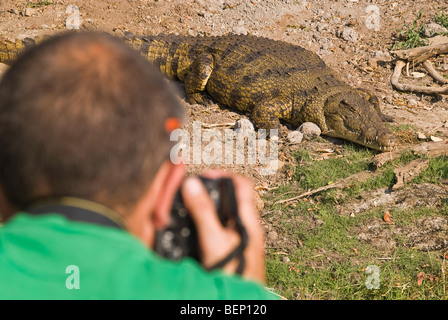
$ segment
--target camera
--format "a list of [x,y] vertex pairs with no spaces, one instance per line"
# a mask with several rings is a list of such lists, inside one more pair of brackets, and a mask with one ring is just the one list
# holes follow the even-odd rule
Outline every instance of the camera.
[[[180,189],[179,189],[175,196],[171,210],[171,219],[170,223],[165,229],[157,231],[155,236],[154,251],[161,256],[171,260],[178,261],[186,257],[191,257],[199,261],[198,238],[196,228],[184,205]],[[213,202],[220,221],[223,226],[227,226],[230,221],[235,221],[239,230],[240,222],[238,215],[238,210],[233,183],[230,178],[212,179],[200,176],[199,177]]]

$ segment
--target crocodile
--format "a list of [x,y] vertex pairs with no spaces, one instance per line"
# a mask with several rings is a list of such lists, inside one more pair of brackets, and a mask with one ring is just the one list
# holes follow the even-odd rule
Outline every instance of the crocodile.
[[[258,129],[281,129],[281,121],[296,127],[305,122],[315,122],[320,128],[323,135],[353,142],[381,152],[393,150],[397,143],[394,135],[383,122],[392,120],[382,113],[379,99],[368,90],[353,87],[344,82],[335,70],[327,66],[323,60],[316,54],[299,46],[289,43],[251,35],[199,36],[158,35],[154,36],[135,36],[128,33],[123,40],[137,50],[168,77],[184,83],[187,101],[192,104],[202,103],[205,92],[216,101],[233,110],[250,115],[252,121]],[[16,42],[0,42],[0,62],[13,59],[23,48],[32,44],[30,38]]]

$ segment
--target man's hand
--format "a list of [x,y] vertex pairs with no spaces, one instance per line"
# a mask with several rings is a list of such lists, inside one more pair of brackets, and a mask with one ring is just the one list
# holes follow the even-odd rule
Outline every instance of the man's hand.
[[[182,193],[185,205],[193,220],[196,226],[198,234],[201,259],[202,265],[207,268],[217,263],[223,259],[238,246],[241,240],[239,234],[234,228],[228,227],[224,227],[220,222],[213,203],[201,181],[196,177],[188,177],[182,187]],[[214,179],[222,177],[232,178],[234,184],[236,197],[241,221],[246,229],[248,236],[248,244],[244,253],[246,264],[243,274],[244,277],[265,283],[264,242],[262,229],[258,218],[258,214],[254,202],[254,190],[252,184],[246,179],[240,176],[219,172],[221,171],[213,171],[203,176]],[[223,271],[234,274],[239,262],[236,258],[223,267]]]

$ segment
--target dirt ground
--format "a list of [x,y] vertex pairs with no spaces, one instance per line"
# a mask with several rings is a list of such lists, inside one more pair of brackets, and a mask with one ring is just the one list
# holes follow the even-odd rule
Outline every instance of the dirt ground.
[[[428,21],[441,9],[448,10],[448,0],[256,0],[247,1],[227,0],[127,0],[123,1],[103,0],[70,0],[41,1],[1,0],[0,5],[0,38],[13,39],[58,33],[67,29],[66,21],[77,23],[70,16],[77,13],[68,9],[71,4],[79,8],[80,30],[101,30],[119,36],[128,31],[136,35],[171,33],[186,35],[224,35],[230,33],[258,35],[299,45],[315,52],[330,66],[339,72],[344,80],[354,86],[373,90],[381,100],[384,113],[394,118],[394,124],[411,124],[424,134],[448,139],[448,109],[446,96],[435,97],[397,92],[389,85],[394,63],[390,53],[394,35],[406,24],[412,24],[421,9],[424,14],[421,21]],[[414,207],[425,205],[433,205],[445,197],[446,191],[445,186],[417,187],[391,194],[382,189],[364,196],[362,201],[348,205],[353,214],[381,204]],[[260,175],[260,167],[251,165],[229,166],[224,167],[243,174],[252,179],[257,189],[262,191],[290,181],[292,173],[289,164],[295,165],[291,153],[295,147],[281,142],[277,174],[270,176]],[[188,120],[185,127],[190,128],[193,119],[221,129],[230,127],[235,120],[246,116],[232,112],[210,101],[203,105],[190,105],[185,102]],[[431,244],[438,250],[447,246],[446,228],[447,218],[437,218],[436,221],[418,221],[414,226],[423,226],[420,233],[415,233],[417,229],[397,230],[393,232],[406,232],[415,245],[420,245],[428,249]],[[372,225],[360,226],[358,237],[379,246],[395,245],[386,238],[390,235],[372,221]],[[332,139],[325,142],[303,142],[306,147],[340,149],[340,142]],[[190,173],[196,173],[210,166],[202,164],[189,166]],[[404,77],[403,81],[416,82],[412,77]],[[423,242],[430,234],[435,234],[431,241]],[[439,62],[445,67],[445,58],[439,58]],[[257,199],[259,207],[263,208],[262,199]],[[428,76],[423,81],[432,82]],[[277,240],[271,238],[270,245]],[[267,223],[266,230],[272,229]],[[27,7],[33,10],[23,10]]]

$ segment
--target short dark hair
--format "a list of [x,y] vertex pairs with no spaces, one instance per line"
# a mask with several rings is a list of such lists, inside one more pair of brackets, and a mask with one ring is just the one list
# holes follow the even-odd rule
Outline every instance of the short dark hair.
[[183,118],[183,112],[173,87],[136,51],[112,36],[97,32],[69,32],[49,39],[22,54],[5,74],[0,83],[0,181],[6,196],[13,206],[20,207],[37,197],[70,195],[91,199],[105,199],[110,206],[133,206],[149,186],[162,163],[168,159],[171,146],[169,134],[164,127],[165,120],[170,117]]

